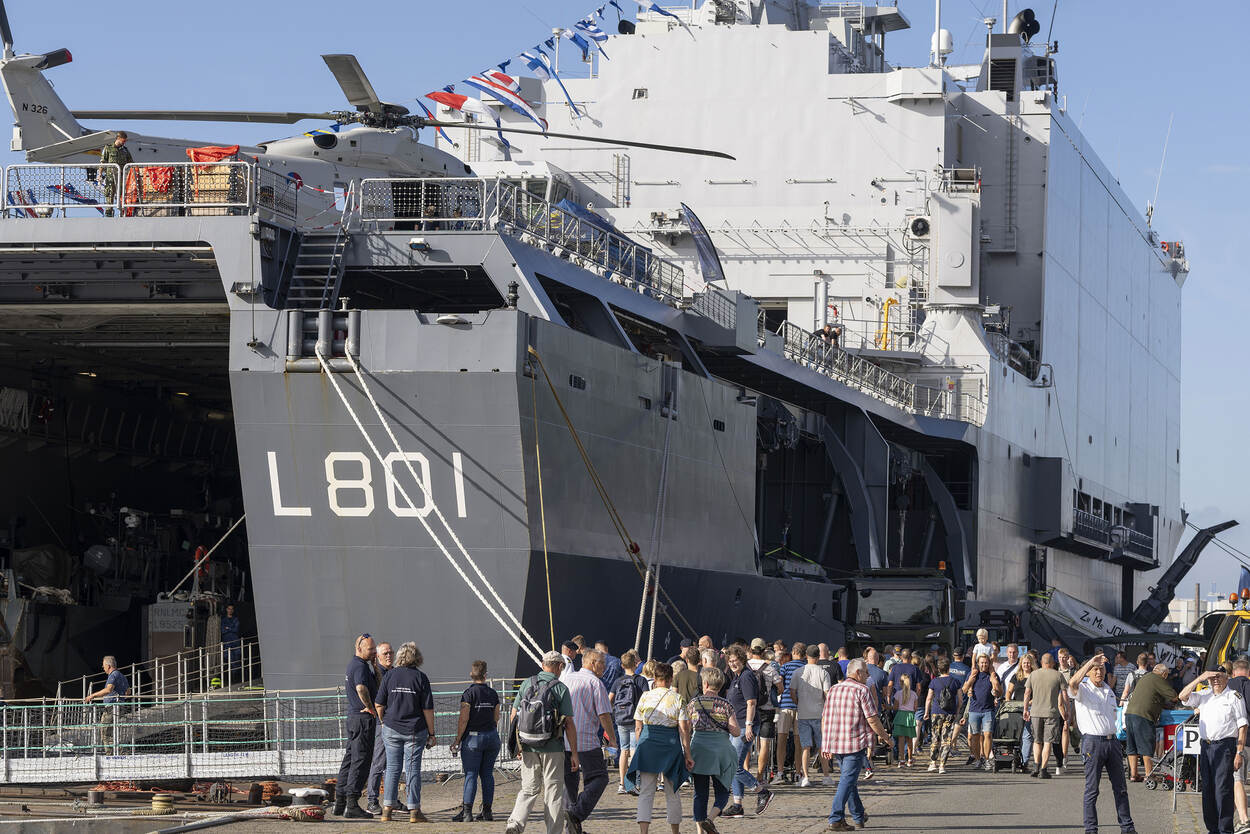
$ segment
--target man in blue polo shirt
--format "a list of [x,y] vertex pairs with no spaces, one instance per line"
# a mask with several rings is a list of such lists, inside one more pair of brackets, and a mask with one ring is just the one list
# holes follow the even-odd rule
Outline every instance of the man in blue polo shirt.
[[347,818],[371,819],[374,815],[360,807],[358,802],[366,782],[371,762],[377,725],[377,716],[374,705],[379,682],[370,663],[375,658],[375,642],[369,634],[363,634],[356,638],[354,655],[348,666],[345,678],[345,700],[347,745],[338,776],[333,814]]
[[[102,669],[107,675],[105,684],[101,689],[84,696],[84,702],[88,703],[98,699],[106,705],[117,705],[128,694],[129,684],[123,673],[119,670],[114,656],[105,656],[102,661]],[[111,745],[113,738],[113,727],[117,717],[117,707],[113,706],[103,711],[100,725],[103,745]]]

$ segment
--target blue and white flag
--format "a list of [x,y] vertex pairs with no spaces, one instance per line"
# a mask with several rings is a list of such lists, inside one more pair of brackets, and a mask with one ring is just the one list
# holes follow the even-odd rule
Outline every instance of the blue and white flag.
[[544,81],[554,79],[559,85],[575,115],[580,118],[583,114],[577,106],[543,50],[538,46],[531,51],[522,52],[519,57],[526,62],[526,66],[534,76]]
[[608,4],[616,9],[618,13],[618,21],[623,17],[624,12],[620,5],[617,2],[617,0],[609,0]]
[[507,74],[491,70],[468,78],[463,82],[470,86],[492,96],[514,111],[528,118],[538,125],[546,133],[547,123],[522,96],[519,83]]
[[644,10],[658,13],[672,18],[678,21],[681,25],[686,26],[682,19],[671,12],[664,9],[657,3],[646,0],[635,0],[638,6]]
[[608,35],[596,24],[591,19],[587,18],[579,21],[574,25],[574,30],[584,38],[594,42],[605,59],[609,59],[602,47],[602,43],[608,41]]
[[583,56],[583,60],[589,60],[590,43],[584,38],[575,29],[563,29],[561,33],[563,37],[571,41],[581,49]]

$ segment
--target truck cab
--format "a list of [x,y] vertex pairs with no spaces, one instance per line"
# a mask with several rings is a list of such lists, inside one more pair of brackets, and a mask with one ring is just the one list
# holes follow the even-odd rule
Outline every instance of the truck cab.
[[1209,614],[1203,620],[1203,634],[1208,637],[1208,644],[1203,667],[1205,671],[1213,670],[1226,661],[1232,661],[1240,656],[1250,654],[1250,610],[1236,609],[1228,611]]
[[909,648],[925,650],[935,643],[948,650],[954,646],[956,634],[956,601],[952,582],[942,572],[910,570],[880,570],[865,572],[845,581],[842,611],[847,633],[848,648],[854,657],[864,646],[873,645],[884,651],[885,646],[899,645]]

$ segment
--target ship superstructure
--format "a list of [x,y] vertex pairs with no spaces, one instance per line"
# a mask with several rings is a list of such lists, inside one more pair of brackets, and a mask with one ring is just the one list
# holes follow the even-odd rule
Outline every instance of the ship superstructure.
[[[35,314],[26,343],[48,346],[64,315],[107,311],[112,328],[149,333],[169,311],[195,315],[217,346],[195,356],[229,372],[229,386],[205,373],[188,392],[233,422],[266,685],[283,689],[337,684],[341,650],[358,632],[420,642],[432,678],[461,679],[470,659],[485,657],[495,677],[530,671],[535,650],[575,632],[668,656],[681,636],[707,632],[723,643],[766,624],[771,633],[841,639],[840,577],[857,570],[918,567],[948,575],[958,596],[981,606],[1022,606],[1029,590],[1055,586],[1107,610],[1125,610],[1142,593],[1143,573],[1170,559],[1180,532],[1177,446],[1180,288],[1188,267],[1174,243],[1164,249],[1061,109],[1052,56],[1012,33],[987,33],[984,61],[971,67],[900,68],[885,63],[884,37],[910,24],[896,7],[740,1],[641,17],[591,78],[564,80],[585,116],[577,119],[554,86],[522,79],[522,92],[558,130],[723,149],[731,161],[532,137],[516,141],[509,160],[476,133],[447,128],[461,148],[424,149],[417,169],[387,170],[386,154],[360,162],[373,135],[401,146],[407,127],[315,132],[210,165],[174,161],[189,142],[111,174],[127,186],[104,196],[89,158],[9,169],[0,232],[0,299]],[[88,320],[80,342],[154,387],[180,370],[176,336],[115,345]],[[725,281],[704,282],[686,205],[699,214],[724,263]],[[58,374],[73,377],[84,356],[59,350]],[[644,575],[658,577],[660,606],[644,607]],[[97,203],[68,201],[65,182]],[[134,455],[168,448],[148,437]]]
[[[1179,496],[1179,294],[1188,270],[1182,245],[1161,241],[1065,112],[1050,45],[1027,42],[1008,21],[987,21],[983,61],[971,66],[945,66],[944,49],[925,67],[894,67],[884,61],[885,36],[911,25],[898,7],[849,3],[774,3],[722,2],[641,15],[634,32],[610,39],[611,62],[592,58],[590,79],[563,79],[584,117],[576,117],[553,81],[536,88],[553,129],[638,135],[724,147],[737,161],[679,159],[648,152],[539,141],[520,143],[512,158],[538,158],[568,171],[594,192],[593,205],[625,231],[694,272],[696,247],[678,204],[691,205],[712,234],[730,287],[757,298],[768,331],[788,322],[813,331],[833,322],[847,351],[918,385],[951,390],[985,405],[984,423],[963,437],[976,448],[976,471],[963,486],[976,555],[975,599],[1020,604],[1031,585],[1053,584],[1108,610],[1122,610],[1147,590],[1141,572],[1172,556],[1183,528]],[[792,548],[809,554],[819,547],[819,513],[801,531],[783,509],[762,520],[761,538],[777,543],[787,525]],[[452,131],[466,157],[500,155],[480,138]],[[891,548],[884,561],[907,564],[913,555]],[[885,501],[891,528],[897,526],[897,495]],[[582,57],[566,44],[566,66]]]

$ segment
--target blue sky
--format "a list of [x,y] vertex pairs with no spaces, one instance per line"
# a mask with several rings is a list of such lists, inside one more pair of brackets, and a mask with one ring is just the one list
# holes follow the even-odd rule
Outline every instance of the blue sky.
[[[1191,34],[1175,3],[1063,0],[1054,19],[1060,94],[1113,173],[1142,210],[1154,191],[1170,115],[1174,121],[1153,224],[1165,239],[1184,240],[1192,271],[1184,291],[1182,421],[1182,500],[1198,525],[1239,516],[1246,525],[1223,536],[1230,544],[1250,554],[1250,457],[1240,435],[1250,411],[1250,375],[1246,370],[1247,327],[1241,317],[1250,306],[1250,281],[1237,251],[1245,241],[1250,214],[1242,202],[1250,184],[1250,158],[1245,151],[1250,115],[1242,91],[1244,37],[1231,16],[1226,25],[1197,26]],[[18,52],[70,48],[75,62],[48,72],[69,107],[319,110],[345,108],[340,91],[318,55],[346,51],[357,54],[382,98],[401,103],[465,77],[549,37],[552,26],[569,25],[599,4],[589,0],[466,0],[458,3],[382,0],[353,4],[323,0],[271,3],[219,1],[211,5],[132,0],[106,8],[95,2],[32,3],[12,0],[7,4]],[[942,24],[951,31],[956,49],[950,63],[979,61],[985,15],[1001,16],[1000,1],[946,0]],[[896,65],[924,65],[933,26],[931,0],[902,0],[900,6],[915,28],[887,37],[887,56]],[[251,143],[293,132],[279,126],[148,123],[128,125],[146,133],[201,138],[207,142]],[[1226,592],[1236,584],[1236,563],[1212,546],[1181,590],[1188,596],[1196,579]],[[1053,1],[1033,4],[1046,38]]]

